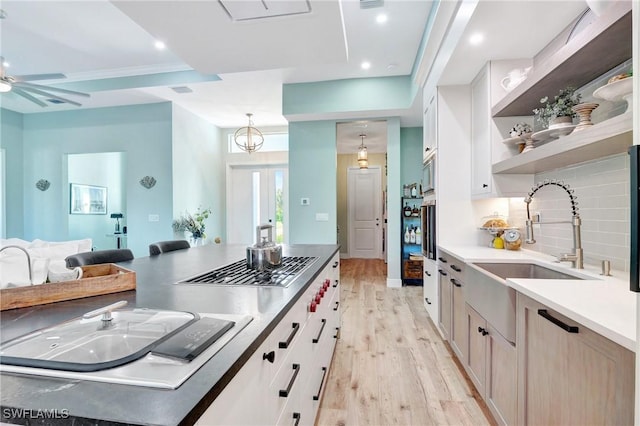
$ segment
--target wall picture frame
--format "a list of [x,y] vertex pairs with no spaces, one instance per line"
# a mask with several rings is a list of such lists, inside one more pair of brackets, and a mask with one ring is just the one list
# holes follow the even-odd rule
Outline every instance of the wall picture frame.
[[107,214],[107,188],[105,187],[92,185],[70,183],[70,214],[98,215]]

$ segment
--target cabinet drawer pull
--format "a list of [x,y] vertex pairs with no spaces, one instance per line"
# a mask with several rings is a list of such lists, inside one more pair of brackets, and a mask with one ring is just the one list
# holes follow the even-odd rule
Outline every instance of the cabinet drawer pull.
[[287,388],[283,390],[279,390],[279,397],[288,397],[289,393],[290,393],[294,383],[300,370],[300,365],[298,364],[293,364],[292,367],[294,371],[294,372],[288,384]]
[[339,261],[336,261],[333,265],[332,267],[335,269],[339,265]]
[[482,184],[482,188],[487,188],[488,186],[488,184],[484,183],[486,184]]
[[428,298],[425,298],[425,302],[430,305],[433,303],[431,302],[430,302]]
[[452,267],[450,268],[457,272],[461,272],[462,270],[462,269],[453,264],[449,266]]
[[333,286],[331,287],[335,287],[334,288],[338,286],[339,282],[339,281],[337,278],[334,282]]
[[455,278],[451,278],[450,280],[453,285],[457,287],[462,287],[462,284],[458,282]]
[[269,361],[270,363],[274,363],[275,359],[275,351],[272,351],[268,353],[263,353],[263,355],[262,359],[265,360]]
[[579,333],[579,329],[577,326],[573,326],[569,325],[558,319],[549,314],[546,309],[539,309],[538,312],[539,315],[561,328],[570,333]]
[[446,259],[442,257],[438,257],[438,260],[443,263],[447,263],[447,260]]
[[447,272],[446,272],[443,270],[439,269],[438,271],[441,275],[446,276],[448,275]]
[[431,273],[427,271],[425,271],[425,274],[429,277],[431,277]]
[[340,327],[336,327],[335,330],[336,328],[336,333],[333,337],[336,339],[339,339],[340,337]]
[[322,325],[318,334],[317,337],[312,340],[313,343],[318,343],[324,328],[326,324],[326,319],[321,319]]
[[301,414],[297,412],[294,412],[293,415],[294,422],[293,423],[294,426],[298,426],[300,422]]
[[332,309],[335,311],[337,311],[339,307],[339,303],[341,302],[337,301],[335,303],[335,307]]
[[483,336],[487,336],[485,335],[489,334],[487,330],[479,326],[478,328],[478,332],[482,334]]
[[326,375],[327,369],[326,367],[322,367],[322,369],[323,373],[322,378],[317,394],[313,396],[313,400],[316,401],[318,401],[320,397],[321,392],[324,382]]
[[291,342],[298,331],[300,327],[300,323],[292,323],[292,331],[291,333],[285,342],[279,342],[278,347],[282,349],[286,349],[291,343]]

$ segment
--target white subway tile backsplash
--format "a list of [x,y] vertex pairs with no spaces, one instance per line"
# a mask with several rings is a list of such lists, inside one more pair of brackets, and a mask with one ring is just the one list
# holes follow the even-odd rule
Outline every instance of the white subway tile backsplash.
[[[578,212],[581,217],[582,246],[585,254],[585,263],[599,265],[602,260],[610,260],[614,270],[629,271],[628,255],[630,247],[629,227],[630,215],[629,192],[629,161],[627,153],[618,155],[562,169],[536,174],[533,182],[541,182],[545,179],[563,181],[573,189],[578,203]],[[537,191],[530,206],[530,212],[541,212],[542,221],[570,220],[571,216],[569,198],[565,191],[556,186],[546,186]],[[573,247],[573,236],[571,224],[542,225],[535,231],[536,245],[525,245],[525,248],[553,255],[570,252]],[[526,204],[520,199],[512,199],[510,203],[510,215],[512,222],[522,226],[526,217]]]

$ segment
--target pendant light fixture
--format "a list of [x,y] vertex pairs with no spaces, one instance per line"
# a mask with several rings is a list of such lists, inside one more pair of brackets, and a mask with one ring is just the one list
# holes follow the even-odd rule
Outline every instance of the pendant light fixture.
[[361,144],[359,148],[358,149],[357,159],[360,169],[367,169],[368,167],[368,155],[366,146],[364,146],[364,138],[367,136],[364,134],[360,134],[361,140]]
[[255,152],[261,148],[264,142],[264,138],[261,132],[257,128],[253,127],[252,116],[253,114],[247,112],[248,124],[246,127],[242,127],[237,130],[234,135],[234,141],[239,148],[249,153]]

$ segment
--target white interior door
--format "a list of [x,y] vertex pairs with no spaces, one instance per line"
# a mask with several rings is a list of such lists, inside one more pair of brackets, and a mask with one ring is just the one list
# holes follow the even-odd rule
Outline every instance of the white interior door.
[[349,257],[354,258],[382,258],[382,204],[381,181],[381,170],[378,166],[366,169],[348,168],[348,181],[347,196],[349,224]]
[[240,244],[253,245],[256,241],[256,227],[261,224],[269,223],[275,226],[273,237],[277,243],[288,243],[288,181],[288,170],[285,166],[279,165],[277,166],[232,166],[230,173],[227,191],[227,242]]

